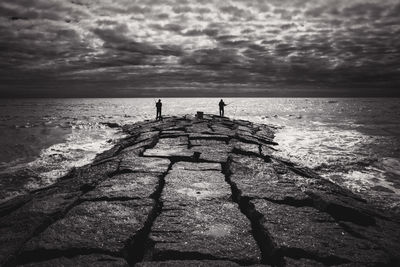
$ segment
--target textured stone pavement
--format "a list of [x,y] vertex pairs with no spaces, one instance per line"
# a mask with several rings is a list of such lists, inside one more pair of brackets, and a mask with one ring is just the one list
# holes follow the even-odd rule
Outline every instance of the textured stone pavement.
[[400,266],[400,225],[397,218],[372,208],[361,198],[322,178],[310,170],[273,156],[277,144],[273,142],[273,129],[267,126],[206,115],[204,119],[197,119],[191,116],[167,118],[162,121],[146,121],[122,127],[128,136],[110,150],[98,156],[93,164],[76,169],[53,185],[16,198],[0,205],[0,265],[7,266],[237,266],[245,265],[300,266]]

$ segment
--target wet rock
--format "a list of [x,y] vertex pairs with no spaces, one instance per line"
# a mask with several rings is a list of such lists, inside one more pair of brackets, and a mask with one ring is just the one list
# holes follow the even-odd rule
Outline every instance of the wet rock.
[[74,208],[62,219],[49,226],[46,230],[28,242],[25,246],[22,253],[23,257],[32,258],[38,257],[41,252],[44,258],[46,251],[59,251],[78,250],[82,252],[103,251],[110,253],[121,254],[128,241],[140,232],[145,226],[154,208],[154,202],[151,200],[141,200],[139,201],[111,201],[85,202]]
[[177,162],[179,163],[175,163],[173,167],[174,170],[183,170],[202,171],[221,171],[221,164],[217,163],[202,163],[182,162]]
[[281,179],[276,173],[272,163],[265,163],[262,159],[246,156],[233,156],[229,168],[232,173],[229,178],[231,183],[237,191],[238,197],[253,198],[262,198],[281,203],[289,203],[296,206],[311,205],[313,200],[306,194],[293,182],[289,180]]
[[143,154],[144,156],[163,157],[168,157],[189,158],[193,158],[194,152],[189,150],[188,147],[189,142],[187,137],[178,137],[176,138],[164,138],[160,139],[158,143],[152,148],[146,150]]
[[153,140],[159,137],[160,131],[147,131],[140,133],[140,134],[135,140],[136,144],[147,140]]
[[27,267],[41,267],[68,266],[82,266],[105,267],[129,267],[128,263],[122,258],[119,258],[107,255],[95,254],[85,255],[70,257],[62,257],[45,261],[38,262],[22,265],[20,266]]
[[234,153],[244,154],[251,155],[251,154],[255,155],[259,155],[260,153],[259,145],[255,144],[251,144],[242,142],[235,140],[234,140],[229,143],[232,145],[233,145]]
[[32,199],[31,195],[22,195],[13,198],[7,201],[1,202],[0,205],[0,217],[8,214],[14,210],[15,210]]
[[190,135],[184,131],[178,130],[165,130],[167,131],[162,131],[160,137],[163,138],[168,138],[183,137],[187,137]]
[[157,145],[168,146],[187,146],[188,144],[188,137],[186,136],[178,136],[180,137],[170,138],[160,138],[157,144]]
[[170,160],[161,158],[153,157],[145,157],[133,156],[127,157],[123,156],[119,167],[119,171],[124,172],[144,172],[163,173],[167,171],[170,164]]
[[232,128],[227,127],[223,125],[215,124],[210,126],[213,131],[217,134],[224,135],[231,137],[233,137],[235,135],[235,131],[232,130]]
[[[220,171],[200,170],[202,171],[182,169],[174,165],[173,168],[165,178],[165,186],[162,194],[161,199],[165,206],[171,205],[190,203],[194,204],[200,201],[211,200],[228,200],[231,195],[231,191],[229,185],[224,180],[224,176]],[[213,168],[213,165],[209,166]]]
[[155,222],[152,229],[150,237],[154,245],[151,257],[155,260],[171,260],[183,258],[189,258],[202,260],[209,259],[227,259],[241,263],[256,263],[260,261],[260,252],[251,234],[251,229],[250,224],[244,215],[240,213],[238,206],[229,202],[215,202],[211,203],[205,202],[195,206],[186,203],[186,206],[169,207],[162,212]]
[[155,148],[146,150],[143,154],[144,156],[149,157],[162,157],[167,158],[171,157],[178,158],[189,158],[189,159],[194,157],[194,152],[190,150],[185,146],[158,146],[158,144]]
[[260,252],[251,234],[251,227],[249,221],[240,211],[238,206],[230,201],[231,192],[228,184],[224,180],[222,172],[205,170],[200,171],[186,170],[191,168],[186,164],[185,169],[179,166],[173,168],[165,178],[165,186],[161,198],[163,205],[162,211],[154,223],[150,235],[154,246],[150,256],[155,260],[168,260],[179,259],[183,257],[191,257],[201,259],[227,259],[244,263],[256,263],[260,261]]
[[240,125],[237,128],[238,133],[239,133],[251,135],[253,134],[254,130],[254,128],[250,126],[246,126]]
[[73,191],[78,189],[81,190],[85,188],[95,186],[99,182],[106,178],[110,175],[114,174],[118,170],[119,164],[119,160],[115,159],[105,162],[88,165],[78,169],[73,173],[69,176],[62,178],[60,182],[56,184],[57,187],[65,191]]
[[194,139],[190,140],[190,145],[193,146],[209,146],[214,147],[212,146],[217,146],[221,145],[222,146],[226,145],[226,142],[221,140],[203,139]]
[[41,194],[32,199],[33,200],[26,204],[17,212],[28,212],[42,214],[48,216],[54,216],[62,214],[70,207],[76,202],[81,194],[81,192],[72,192],[70,193],[56,193],[47,195]]
[[215,134],[211,132],[209,133],[201,133],[203,134],[193,133],[189,134],[189,138],[190,140],[203,139],[220,140],[224,141],[228,141],[229,139],[230,138],[226,135]]
[[190,126],[186,128],[186,131],[189,133],[200,133],[209,131],[210,129],[207,122],[198,121],[198,123],[194,123]]
[[259,129],[254,133],[254,135],[261,139],[267,140],[268,142],[272,142],[274,137],[274,130],[269,127],[268,127],[264,125],[260,125]]
[[116,175],[106,180],[101,183],[93,190],[83,196],[82,199],[87,200],[96,200],[119,199],[139,199],[148,198],[160,189],[160,179],[161,173],[128,173]]
[[121,151],[120,155],[123,156],[129,157],[130,156],[137,156],[141,154],[147,148],[152,147],[157,143],[157,139],[155,138],[150,138],[152,139],[147,139],[139,142],[126,148]]
[[400,237],[400,233],[398,230],[398,223],[387,219],[376,218],[376,227],[367,227],[347,221],[343,222],[343,221],[340,222],[341,226],[354,235],[359,237],[370,241],[378,245],[390,254],[391,261],[393,266],[400,266],[400,251],[398,248]]
[[189,149],[194,152],[200,153],[199,159],[203,161],[218,162],[222,163],[227,161],[229,155],[228,153],[232,150],[232,146],[222,143],[220,144],[215,144],[212,146],[193,146],[193,147]]
[[352,263],[366,265],[384,265],[389,263],[388,255],[377,246],[371,242],[358,238],[354,237],[344,230],[332,217],[313,208],[309,207],[295,207],[281,204],[277,204],[264,200],[252,200],[256,210],[263,215],[262,224],[264,228],[270,235],[276,247],[278,254],[293,257],[311,258],[319,262],[326,264],[335,264]]
[[121,146],[117,145],[118,146],[115,146],[109,150],[97,156],[96,157],[94,161],[96,163],[101,162],[103,161],[111,158],[118,154],[118,152],[122,149]]
[[19,211],[20,212],[15,212],[0,219],[0,265],[2,265],[6,262],[13,260],[16,254],[24,244],[27,241],[34,236],[37,231],[51,222],[50,218],[41,214],[29,212],[25,212]]
[[237,139],[240,141],[247,143],[259,145],[263,145],[262,144],[258,139],[251,135],[246,133],[237,133],[235,137]]

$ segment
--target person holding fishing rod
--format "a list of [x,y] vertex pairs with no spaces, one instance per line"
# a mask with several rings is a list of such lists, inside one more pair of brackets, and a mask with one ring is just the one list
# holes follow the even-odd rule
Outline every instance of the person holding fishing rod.
[[224,115],[224,107],[228,105],[227,104],[226,105],[222,99],[221,99],[219,103],[219,109],[220,117],[223,117]]
[[157,103],[155,100],[154,100],[156,103],[156,120],[162,120],[162,116],[161,114],[162,108],[162,104],[160,98]]

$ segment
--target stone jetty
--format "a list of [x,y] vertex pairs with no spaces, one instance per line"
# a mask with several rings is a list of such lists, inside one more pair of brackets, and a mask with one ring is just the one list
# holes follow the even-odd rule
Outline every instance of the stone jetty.
[[92,164],[74,170],[54,184],[13,199],[0,205],[0,266],[135,266],[142,267],[163,266],[391,266],[400,266],[400,222],[395,216],[373,208],[364,199],[324,179],[309,169],[273,155],[278,146],[274,141],[274,130],[265,125],[207,115],[202,119],[187,115],[183,117],[169,117],[161,121],[149,121],[123,126],[127,136],[110,150],[99,155]]

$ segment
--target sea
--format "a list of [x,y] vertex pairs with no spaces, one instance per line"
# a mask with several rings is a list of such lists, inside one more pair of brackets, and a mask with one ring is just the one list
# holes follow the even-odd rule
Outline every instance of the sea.
[[[226,104],[225,115],[234,119],[242,119],[273,126],[276,130],[275,141],[279,143],[276,156],[283,157],[303,166],[309,167],[327,179],[360,195],[376,206],[400,214],[400,98],[223,98]],[[118,128],[111,128],[104,124],[112,122],[121,125],[155,118],[155,98],[76,98],[74,99],[0,99],[0,203],[14,197],[51,184],[55,182],[73,168],[89,164],[97,154],[111,148],[125,134]],[[194,114],[198,111],[217,115],[219,98],[163,98],[163,116]]]

